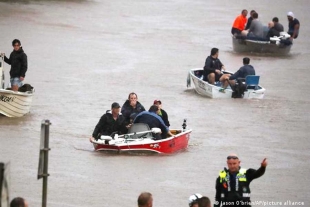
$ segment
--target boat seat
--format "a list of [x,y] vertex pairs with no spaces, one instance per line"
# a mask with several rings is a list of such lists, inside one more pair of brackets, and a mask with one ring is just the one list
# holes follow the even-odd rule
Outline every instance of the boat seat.
[[247,76],[246,76],[245,80],[247,87],[247,89],[252,89],[256,90],[260,87],[258,87],[260,76],[253,75],[249,75]]
[[[130,128],[129,127],[128,134],[133,133],[141,132],[146,131],[150,131],[149,125],[144,123],[137,123],[133,124]],[[147,133],[139,134],[131,135],[132,138],[140,138],[144,137],[144,138],[148,137],[152,137],[152,133],[150,132],[145,132]]]

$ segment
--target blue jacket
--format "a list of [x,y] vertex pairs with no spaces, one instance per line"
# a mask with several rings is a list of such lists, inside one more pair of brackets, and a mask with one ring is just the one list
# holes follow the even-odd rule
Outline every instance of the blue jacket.
[[240,78],[244,78],[249,75],[255,75],[255,71],[252,65],[245,65],[241,67],[237,72],[230,76],[229,80],[234,80]]
[[167,126],[165,124],[160,116],[153,112],[144,111],[140,113],[139,113],[134,120],[134,123],[143,123],[148,124],[150,128],[155,128],[153,127],[160,128],[162,132],[164,135],[167,134],[168,130],[169,130]]

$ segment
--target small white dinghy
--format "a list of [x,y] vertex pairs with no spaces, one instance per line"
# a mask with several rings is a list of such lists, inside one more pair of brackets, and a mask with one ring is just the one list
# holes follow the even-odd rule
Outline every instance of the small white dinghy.
[[2,114],[8,117],[21,117],[28,113],[29,113],[32,102],[33,93],[34,93],[33,87],[30,91],[22,92],[9,90],[5,89],[5,84],[4,63],[4,58],[2,55],[0,58],[0,114]]
[[[244,83],[244,90],[240,92],[240,95],[238,92],[236,88],[231,88],[229,85],[224,91],[220,83],[216,83],[215,85],[210,84],[202,79],[203,69],[201,68],[197,68],[195,69],[191,69],[188,74],[187,81],[187,87],[190,87],[191,83],[191,79],[193,81],[195,86],[195,90],[198,94],[211,98],[233,98],[256,99],[263,99],[266,89],[259,85],[259,77],[261,76],[247,76]],[[228,73],[233,74],[230,72],[225,72],[223,73]],[[240,96],[239,96],[235,94],[239,94]]]

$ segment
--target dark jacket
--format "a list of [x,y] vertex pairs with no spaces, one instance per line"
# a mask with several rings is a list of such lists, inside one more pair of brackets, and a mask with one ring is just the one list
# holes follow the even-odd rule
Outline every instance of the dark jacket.
[[25,76],[27,69],[27,56],[24,52],[21,46],[20,49],[17,51],[13,50],[13,52],[11,52],[9,59],[5,56],[4,59],[5,62],[11,66],[10,74],[11,78],[20,77],[25,77]]
[[161,113],[161,115],[159,115],[162,119],[167,127],[171,126],[170,125],[168,118],[168,114],[166,113],[167,112],[162,109],[160,109]]
[[283,32],[284,30],[284,28],[282,24],[280,23],[274,22],[274,26],[275,30],[277,30],[279,32]]
[[204,74],[204,80],[208,82],[207,77],[210,73],[215,73],[218,77],[218,74],[214,72],[216,71],[214,70],[219,69],[220,71],[223,65],[219,59],[217,58],[213,58],[212,56],[208,56],[206,59],[204,67],[203,76]]
[[155,113],[153,112],[144,111],[137,115],[135,119],[134,118],[134,123],[142,123],[149,124],[147,125],[151,128],[160,128],[162,132],[162,137],[166,137],[166,135],[169,129],[168,128],[163,121],[162,118]]
[[125,119],[122,114],[119,114],[118,118],[115,120],[114,119],[111,111],[109,109],[100,119],[95,128],[92,135],[95,139],[97,139],[102,135],[110,135],[114,132],[116,132],[119,134],[123,134],[127,133],[127,129],[124,122]]
[[136,115],[143,111],[145,111],[145,109],[141,103],[137,101],[136,108],[133,108],[130,104],[129,100],[126,100],[122,107],[121,112],[123,115],[125,119],[126,124],[129,124],[130,122],[130,117],[132,114],[136,114]]
[[269,41],[270,36],[271,37],[272,37],[276,36],[279,37],[280,36],[280,32],[275,29],[275,27],[273,27],[269,29],[266,37]]
[[[227,204],[238,201],[239,202],[239,206],[243,206],[247,207],[251,206],[250,203],[250,193],[251,193],[249,185],[250,185],[251,181],[261,176],[265,173],[266,167],[261,167],[257,170],[251,168],[247,170],[243,169],[246,173],[242,173],[242,169],[240,168],[239,172],[235,174],[231,174],[226,168],[220,172],[220,176],[216,179],[216,191],[215,202],[214,207],[225,206],[235,206]],[[221,177],[221,173],[227,174],[224,178]]]
[[250,27],[251,23],[253,19],[252,17],[249,17],[247,21],[247,23],[245,29],[246,30],[248,30]]
[[234,80],[240,78],[244,78],[249,75],[255,75],[255,71],[252,65],[245,65],[241,67],[237,72],[230,76],[229,80]]

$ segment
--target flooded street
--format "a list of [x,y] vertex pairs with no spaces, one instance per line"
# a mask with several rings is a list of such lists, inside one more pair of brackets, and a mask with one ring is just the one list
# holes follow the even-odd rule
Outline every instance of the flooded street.
[[[226,156],[233,151],[239,155],[242,167],[258,169],[263,158],[267,157],[268,165],[265,175],[251,183],[252,201],[280,202],[304,202],[305,206],[310,206],[309,179],[308,175],[310,155],[309,128],[310,81],[308,76],[310,53],[310,41],[308,34],[310,27],[308,23],[310,2],[306,0],[294,1],[285,0],[265,1],[205,1],[201,0],[163,1],[141,0],[129,1],[123,0],[107,1],[103,0],[75,1],[1,1],[0,2],[0,50],[8,56],[12,50],[11,42],[15,38],[19,39],[28,58],[28,69],[24,83],[30,83],[35,89],[31,112],[22,118],[8,118],[0,115],[0,162],[10,162],[10,199],[19,196],[26,198],[31,206],[41,206],[42,180],[37,180],[37,174],[40,138],[40,125],[43,119],[50,119],[50,141],[48,191],[48,207],[66,207],[137,206],[137,197],[143,190],[153,193],[154,206],[187,206],[190,194],[199,193],[210,197],[213,204],[215,193],[215,181],[220,170],[226,166]],[[236,71],[242,66],[242,58],[246,55],[233,52],[230,32],[233,20],[244,9],[257,11],[260,19],[265,25],[277,16],[287,32],[288,25],[286,13],[292,11],[301,24],[299,37],[295,40],[289,55],[280,57],[254,54],[247,54],[260,78],[260,84],[267,89],[264,100],[218,99],[208,99],[197,94],[192,87],[186,89],[186,80],[189,69],[202,67],[213,46],[219,48],[219,58],[229,71]],[[116,101],[122,105],[130,92],[136,92],[141,103],[148,109],[155,99],[160,99],[169,116],[171,128],[180,128],[186,117],[189,128],[193,129],[188,151],[168,156],[143,156],[117,155],[94,152],[88,139],[102,114]],[[10,66],[5,64],[6,74],[8,78]]]

